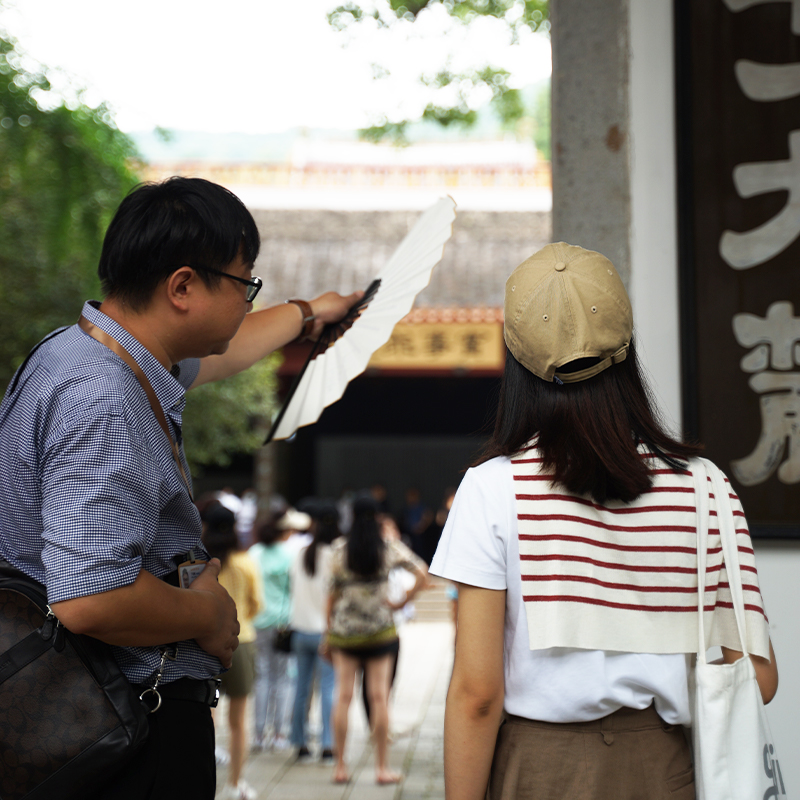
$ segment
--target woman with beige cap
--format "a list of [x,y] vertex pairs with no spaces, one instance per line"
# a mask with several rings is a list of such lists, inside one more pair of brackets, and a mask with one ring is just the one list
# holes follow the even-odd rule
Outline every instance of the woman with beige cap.
[[[447,800],[600,799],[695,798],[691,753],[681,727],[690,723],[687,654],[697,651],[697,519],[690,461],[701,447],[678,441],[661,426],[639,368],[633,344],[631,303],[613,264],[601,254],[558,242],[534,254],[513,272],[505,288],[505,340],[508,351],[494,433],[481,459],[467,472],[457,494],[430,571],[459,584],[458,635],[445,721],[445,783]],[[747,640],[764,700],[768,702],[777,689],[777,673],[744,516],[731,488],[743,569],[749,570],[745,594]],[[709,646],[720,645],[726,663],[741,657],[719,545],[709,534],[709,571],[720,577],[707,591]]]

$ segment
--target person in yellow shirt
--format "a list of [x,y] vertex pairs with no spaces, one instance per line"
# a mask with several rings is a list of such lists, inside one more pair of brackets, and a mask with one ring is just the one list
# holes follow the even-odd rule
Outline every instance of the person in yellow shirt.
[[257,793],[240,777],[247,751],[245,716],[247,699],[253,687],[255,675],[255,648],[256,632],[252,619],[263,609],[263,598],[255,565],[247,552],[238,551],[237,535],[234,528],[235,518],[234,513],[217,502],[204,511],[203,543],[210,556],[221,560],[222,566],[218,581],[228,592],[236,604],[240,624],[239,647],[234,653],[232,667],[222,675],[221,691],[229,697],[230,760],[226,784],[219,796],[221,800],[253,800]]

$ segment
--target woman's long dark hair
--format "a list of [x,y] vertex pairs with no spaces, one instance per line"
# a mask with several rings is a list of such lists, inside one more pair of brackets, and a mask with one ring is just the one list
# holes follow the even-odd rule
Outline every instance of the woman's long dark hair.
[[277,523],[285,513],[272,513],[256,528],[256,538],[258,542],[268,547],[275,545],[285,532],[277,527]]
[[211,558],[217,558],[224,565],[231,552],[238,550],[238,541],[235,530],[235,514],[220,503],[208,507],[202,517],[204,523],[202,537],[203,544]]
[[342,534],[339,528],[339,513],[334,501],[324,501],[317,505],[312,515],[315,519],[315,528],[312,541],[306,549],[303,558],[303,563],[306,574],[313,577],[316,571],[316,558],[319,545],[329,545]]
[[370,496],[360,496],[353,502],[353,519],[351,528],[347,537],[346,552],[346,562],[349,569],[357,575],[363,578],[375,578],[383,563],[385,544],[381,536],[379,524],[376,517],[379,512],[378,503]]
[[650,488],[649,460],[641,457],[636,444],[641,443],[672,468],[684,468],[677,459],[698,455],[701,445],[680,442],[666,432],[655,410],[655,405],[641,372],[632,340],[626,360],[586,380],[561,385],[542,380],[526,369],[507,351],[494,433],[476,464],[497,456],[510,456],[520,451],[535,435],[545,470],[553,475],[553,480],[575,494],[589,495],[598,503],[614,499],[630,502]]

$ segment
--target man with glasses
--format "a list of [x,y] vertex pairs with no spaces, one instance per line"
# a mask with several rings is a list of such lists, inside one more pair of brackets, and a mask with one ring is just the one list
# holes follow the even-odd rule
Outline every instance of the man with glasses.
[[201,526],[182,449],[181,417],[188,388],[238,373],[299,336],[316,336],[324,324],[339,321],[360,296],[327,293],[309,302],[297,300],[249,314],[262,282],[251,273],[261,243],[254,219],[241,202],[224,188],[200,179],[174,178],[162,183],[141,185],[122,202],[107,231],[99,266],[105,300],[85,303],[79,324],[56,332],[37,346],[10,384],[0,410],[0,556],[47,587],[51,608],[67,628],[111,643],[123,672],[136,687],[151,687],[161,663],[165,668],[158,689],[163,705],[150,716],[150,736],[142,751],[103,789],[102,798],[213,798],[215,789],[214,736],[209,706],[214,693],[211,678],[230,665],[239,629],[234,602],[216,580],[221,565],[213,560],[187,589],[176,585],[178,568],[190,551],[202,558]]

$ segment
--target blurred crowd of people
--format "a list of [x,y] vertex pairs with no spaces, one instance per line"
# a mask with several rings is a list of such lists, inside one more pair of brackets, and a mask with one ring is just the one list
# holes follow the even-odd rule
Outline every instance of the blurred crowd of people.
[[[427,572],[455,493],[449,489],[437,510],[423,505],[418,488],[408,488],[403,506],[394,517],[384,485],[376,484],[369,489],[343,492],[338,500],[308,497],[291,507],[277,495],[259,512],[257,494],[249,489],[239,496],[229,488],[201,497],[197,503],[203,522],[203,542],[210,556],[223,562],[219,580],[236,602],[241,627],[240,640],[231,669],[222,675],[221,691],[229,698],[227,720],[216,719],[216,724],[229,726],[228,751],[217,748],[217,762],[227,764],[227,782],[220,796],[225,800],[248,800],[257,794],[241,777],[248,753],[292,749],[298,762],[319,761],[333,766],[332,781],[343,784],[350,779],[345,752],[350,705],[360,676],[364,706],[375,746],[375,776],[377,784],[391,784],[401,777],[388,768],[389,696],[397,671],[400,626],[413,615],[413,597],[427,585]],[[253,696],[253,741],[247,741],[246,708]],[[316,724],[309,726],[310,713]]]

